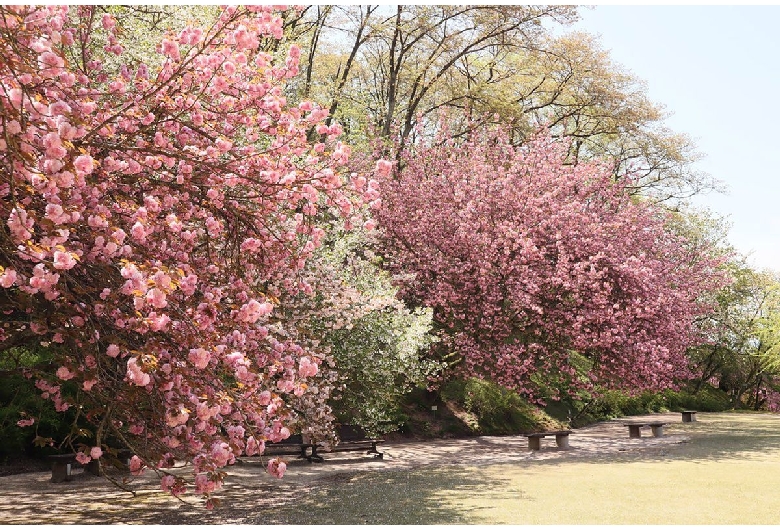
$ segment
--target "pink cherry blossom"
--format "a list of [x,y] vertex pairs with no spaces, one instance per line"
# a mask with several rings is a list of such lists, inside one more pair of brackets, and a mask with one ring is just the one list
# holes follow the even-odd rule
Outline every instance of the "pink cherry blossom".
[[[130,462],[133,472],[180,462],[199,463],[190,476],[164,484],[175,495],[198,479],[206,497],[219,487],[218,472],[246,445],[261,453],[266,439],[279,438],[294,425],[326,436],[333,418],[327,402],[336,380],[319,339],[299,333],[299,323],[311,318],[314,311],[296,300],[301,296],[316,298],[315,283],[302,281],[302,273],[328,234],[320,224],[322,209],[335,204],[333,214],[355,217],[378,191],[350,185],[343,172],[352,152],[338,140],[339,126],[324,124],[329,112],[310,101],[297,106],[285,97],[288,79],[298,68],[299,50],[267,54],[267,40],[281,37],[284,20],[272,6],[222,8],[216,17],[159,39],[132,40],[133,54],[114,16],[87,6],[0,6],[0,21],[30,20],[3,29],[14,45],[0,48],[0,106],[3,110],[2,155],[14,171],[0,174],[0,215],[7,227],[0,284],[7,291],[2,310],[24,316],[24,324],[0,330],[3,345],[50,342],[54,364],[33,374],[37,389],[60,413],[74,406],[99,439],[90,442],[106,451],[107,440],[124,439],[138,455]],[[309,142],[308,132],[319,126],[325,136],[321,142]],[[67,397],[59,385],[69,380]]]
[[143,462],[137,455],[133,455],[130,460],[129,465],[130,470],[133,475],[139,475],[143,473],[145,466]]
[[74,160],[73,164],[79,175],[87,175],[92,173],[94,168],[94,162],[91,156],[87,155],[80,155]]
[[277,458],[272,458],[274,459],[269,459],[267,466],[267,472],[271,475],[277,478],[281,479],[286,472],[287,464],[283,461]]
[[376,164],[375,170],[377,177],[384,178],[389,177],[393,169],[393,163],[389,161],[385,160],[379,160]]
[[138,359],[135,357],[131,357],[127,362],[127,380],[138,386],[147,386],[150,382],[150,378],[149,374],[145,373],[137,363]]
[[199,369],[203,369],[207,367],[209,363],[210,359],[210,355],[208,351],[202,348],[196,348],[190,350],[188,358],[195,367]]
[[13,269],[5,269],[0,276],[0,286],[5,288],[9,288],[14,285],[17,279],[17,272]]
[[163,308],[168,305],[165,292],[158,288],[153,288],[148,291],[146,295],[147,300],[153,307],[158,308]]
[[301,377],[311,377],[315,376],[318,372],[318,368],[317,364],[311,362],[311,359],[308,357],[303,357],[300,361],[299,369],[298,372]]
[[267,302],[261,303],[253,299],[242,306],[238,314],[238,319],[245,322],[253,323],[262,317],[270,313],[273,309],[273,305]]
[[65,380],[69,380],[74,378],[75,377],[75,373],[70,371],[67,367],[61,366],[63,367],[58,368],[56,374],[59,379]]
[[59,251],[55,251],[53,257],[54,258],[53,265],[54,268],[60,270],[68,270],[73,268],[77,263],[77,261],[71,253]]
[[181,57],[179,47],[177,42],[173,40],[167,39],[162,40],[162,53],[175,61],[179,61]]
[[[402,169],[392,176],[383,165],[377,164],[377,177],[381,178],[382,202],[373,211],[382,230],[386,259],[393,271],[405,274],[400,295],[432,307],[442,340],[430,351],[434,358],[444,354],[462,375],[488,378],[527,395],[538,395],[541,386],[554,393],[556,388],[591,388],[591,382],[632,391],[666,388],[691,375],[685,349],[702,341],[695,323],[710,311],[703,295],[725,284],[720,262],[704,250],[692,260],[685,239],[667,230],[665,212],[647,202],[633,201],[628,192],[629,181],[614,182],[607,163],[567,164],[567,146],[544,134],[518,149],[503,131],[480,129],[462,143],[443,136],[404,153]],[[578,376],[572,357],[573,350],[593,363],[587,379]]]

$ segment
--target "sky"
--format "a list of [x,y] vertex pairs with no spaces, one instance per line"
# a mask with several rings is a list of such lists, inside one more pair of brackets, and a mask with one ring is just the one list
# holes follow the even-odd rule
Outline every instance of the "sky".
[[663,105],[671,115],[664,123],[675,132],[693,137],[699,152],[706,156],[694,166],[723,182],[728,188],[726,194],[711,194],[693,199],[694,206],[707,208],[731,222],[729,240],[741,254],[748,255],[751,266],[780,271],[780,118],[780,6],[623,6],[602,5],[591,8],[580,7],[581,20],[571,28],[601,36],[600,42],[613,59],[646,83],[649,99]]

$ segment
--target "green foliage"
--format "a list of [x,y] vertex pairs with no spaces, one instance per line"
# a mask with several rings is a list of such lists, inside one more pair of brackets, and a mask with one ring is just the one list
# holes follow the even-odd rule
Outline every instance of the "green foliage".
[[[66,437],[70,431],[74,416],[70,410],[64,414],[56,412],[50,402],[42,399],[31,381],[20,375],[3,373],[0,388],[0,462],[4,462],[19,454],[42,455],[54,452],[50,447],[37,443],[36,440],[55,439],[60,440]],[[17,422],[28,417],[35,417],[35,424],[28,427],[18,427]]]
[[634,396],[618,391],[606,391],[591,399],[580,401],[568,400],[548,405],[545,411],[552,416],[559,419],[569,418],[573,427],[580,427],[600,421],[621,417],[671,411],[694,410],[705,412],[718,412],[731,409],[730,397],[724,392],[705,384],[700,390],[695,393],[689,390],[666,390],[658,393],[646,392]]
[[[10,348],[0,355],[0,463],[10,460],[17,455],[39,456],[56,452],[48,442],[52,440],[63,440],[77,428],[75,411],[71,409],[63,413],[56,412],[52,403],[42,398],[39,391],[31,380],[22,375],[22,369],[27,368],[39,367],[51,361],[52,353],[51,348],[38,345],[24,348],[20,347]],[[75,387],[68,383],[63,383],[63,396],[67,396],[75,392]],[[32,426],[22,427],[18,426],[17,421],[34,417],[35,422]]]
[[425,387],[429,378],[438,372],[440,366],[422,355],[434,340],[431,330],[432,311],[427,308],[409,309],[396,297],[397,291],[390,275],[380,269],[380,259],[369,250],[370,235],[360,228],[349,231],[334,229],[333,234],[317,252],[310,267],[319,277],[311,280],[321,282],[319,293],[326,292],[322,284],[326,276],[330,281],[328,289],[335,291],[331,296],[320,296],[318,317],[310,320],[311,332],[320,338],[322,347],[330,350],[338,376],[335,399],[330,402],[339,421],[361,425],[368,432],[376,434],[397,430],[406,420],[401,410],[401,398],[414,388]]
[[615,391],[608,391],[596,399],[592,408],[591,414],[603,418],[608,418],[621,416],[636,415],[655,412],[660,412],[668,410],[663,394],[647,392],[635,396],[631,396],[621,392]]
[[475,378],[464,380],[457,380],[451,381],[442,387],[440,391],[443,400],[453,402],[477,418],[477,433],[490,435],[509,434],[514,434],[561,427],[560,423],[530,404],[515,392],[492,382]]
[[734,406],[758,409],[768,404],[760,396],[767,390],[771,390],[773,381],[780,376],[780,277],[775,273],[767,271],[757,271],[747,266],[742,258],[734,258],[725,265],[733,282],[713,295],[714,310],[709,318],[701,323],[701,329],[709,343],[689,349],[689,355],[698,373],[698,385],[708,381],[716,381],[719,386],[728,393]]

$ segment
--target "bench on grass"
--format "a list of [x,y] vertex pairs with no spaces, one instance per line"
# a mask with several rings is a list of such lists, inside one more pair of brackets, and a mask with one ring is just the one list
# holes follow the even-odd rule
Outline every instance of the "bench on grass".
[[686,411],[682,411],[682,422],[696,422],[696,411],[690,410]]
[[650,427],[654,437],[659,437],[663,436],[663,427],[668,424],[664,422],[629,422],[622,424],[629,428],[629,438],[641,438],[641,428]]
[[531,450],[541,450],[541,439],[545,437],[551,436],[555,437],[557,447],[567,449],[569,448],[568,436],[574,431],[567,430],[565,431],[556,431],[522,434],[528,438],[528,448]]
[[[336,430],[339,441],[336,445],[331,447],[327,452],[366,451],[366,454],[372,454],[374,458],[383,459],[383,453],[377,450],[377,444],[385,442],[384,439],[370,438],[360,426],[354,425],[339,425]],[[316,445],[312,447],[312,458],[317,457],[322,462],[322,458],[317,452],[318,448],[323,446]]]
[[[300,458],[306,459],[310,462],[315,461],[321,462],[323,459],[316,454],[316,445],[309,443],[304,443],[301,434],[295,434],[280,442],[266,442],[263,456],[294,455]],[[308,453],[308,449],[311,449],[311,454]]]

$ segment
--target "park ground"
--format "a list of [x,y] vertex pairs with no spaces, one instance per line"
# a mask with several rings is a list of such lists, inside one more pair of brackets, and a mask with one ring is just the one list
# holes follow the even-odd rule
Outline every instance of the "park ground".
[[670,422],[663,437],[654,438],[644,431],[642,439],[630,439],[623,424],[624,417],[573,431],[569,450],[558,449],[550,438],[542,441],[542,451],[530,452],[523,436],[492,436],[382,444],[383,461],[357,453],[336,453],[319,465],[291,459],[284,480],[268,477],[259,459],[247,459],[230,468],[220,506],[208,512],[194,495],[185,504],[161,492],[153,474],[133,480],[136,495],[118,490],[103,478],[80,474],[70,483],[51,484],[49,472],[33,472],[4,477],[0,483],[0,524],[132,523],[157,524],[775,524],[780,520],[780,415],[735,413],[699,414],[699,422],[682,424],[679,413],[652,414],[651,419]]

